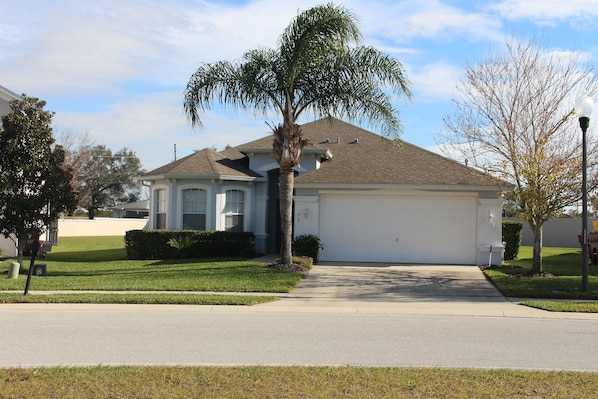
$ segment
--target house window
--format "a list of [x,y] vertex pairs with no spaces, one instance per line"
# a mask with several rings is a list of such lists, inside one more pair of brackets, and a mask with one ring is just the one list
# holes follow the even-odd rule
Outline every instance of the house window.
[[244,229],[244,191],[238,190],[228,190],[226,193],[226,202],[224,211],[225,215],[225,231],[242,232]]
[[186,189],[182,191],[183,201],[183,229],[192,230],[206,230],[207,193],[204,189]]
[[166,190],[160,189],[155,191],[155,213],[156,217],[155,222],[155,229],[166,229]]

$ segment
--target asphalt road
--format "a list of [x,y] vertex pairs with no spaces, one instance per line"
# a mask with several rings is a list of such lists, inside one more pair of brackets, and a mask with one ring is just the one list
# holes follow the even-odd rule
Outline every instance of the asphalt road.
[[238,311],[236,307],[212,312],[209,307],[181,306],[115,306],[106,309],[73,305],[71,309],[14,307],[0,310],[0,368],[12,367],[94,365],[363,365],[587,370],[598,371],[598,320],[446,315],[301,313]]

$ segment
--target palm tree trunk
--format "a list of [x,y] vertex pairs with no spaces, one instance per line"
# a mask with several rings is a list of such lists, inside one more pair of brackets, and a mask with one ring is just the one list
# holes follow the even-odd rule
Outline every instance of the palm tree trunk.
[[281,260],[281,264],[292,264],[292,205],[293,197],[294,175],[293,167],[281,166],[279,176],[279,193],[280,205],[281,227],[281,247],[280,252]]

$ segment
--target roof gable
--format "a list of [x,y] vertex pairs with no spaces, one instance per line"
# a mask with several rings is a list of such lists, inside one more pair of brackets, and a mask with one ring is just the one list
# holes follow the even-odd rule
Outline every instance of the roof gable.
[[242,159],[243,155],[237,152],[237,156],[235,158],[232,151],[225,152],[230,156],[224,155],[207,148],[168,164],[147,173],[142,178],[149,180],[159,178],[196,178],[200,177],[205,178],[219,178],[235,180],[252,180],[261,176],[243,165]]

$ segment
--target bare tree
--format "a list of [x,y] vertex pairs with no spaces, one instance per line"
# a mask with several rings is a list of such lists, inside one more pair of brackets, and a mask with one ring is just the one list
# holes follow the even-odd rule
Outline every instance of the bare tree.
[[72,178],[71,185],[74,191],[77,195],[77,206],[83,206],[89,202],[89,197],[83,187],[88,178],[90,166],[93,164],[93,149],[94,141],[91,137],[88,131],[81,133],[74,132],[73,130],[63,130],[57,136],[56,140],[65,150],[65,164],[69,167],[72,172]]
[[[585,93],[595,97],[598,85],[591,67],[585,64],[578,53],[547,52],[531,41],[512,40],[506,42],[506,52],[488,56],[478,65],[469,67],[457,87],[458,95],[454,100],[456,107],[454,114],[443,118],[447,129],[442,135],[444,153],[466,160],[472,165],[514,184],[514,190],[506,195],[521,207],[521,214],[528,222],[534,234],[532,275],[542,274],[542,226],[547,219],[579,200],[581,193],[581,133],[572,110],[576,98]],[[589,137],[589,175],[595,180],[597,159],[596,141]]]

